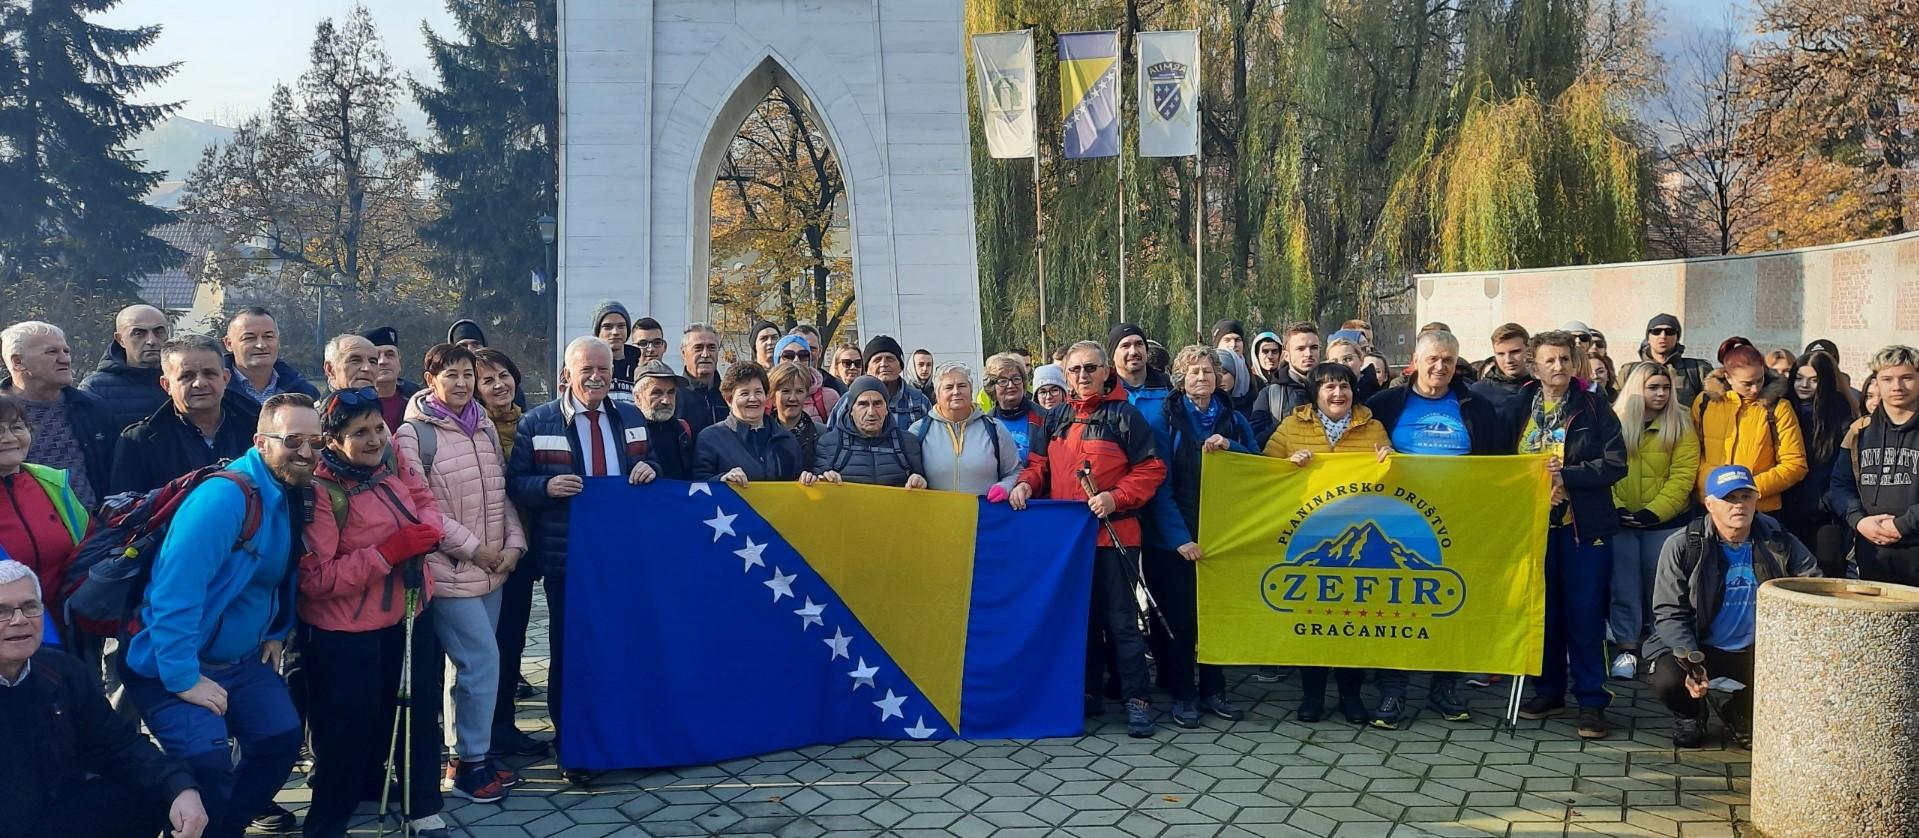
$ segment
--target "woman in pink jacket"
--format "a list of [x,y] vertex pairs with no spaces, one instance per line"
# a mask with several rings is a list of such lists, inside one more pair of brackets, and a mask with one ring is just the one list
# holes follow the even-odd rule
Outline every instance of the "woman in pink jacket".
[[[424,608],[434,591],[434,581],[425,571],[425,558],[441,541],[442,516],[416,465],[392,450],[378,395],[371,387],[334,393],[321,404],[321,428],[327,442],[315,471],[313,516],[304,531],[309,552],[300,560],[298,612],[302,626],[314,767],[308,783],[313,794],[303,831],[310,838],[342,838],[363,791],[383,785],[377,775],[386,761],[404,652],[409,587],[420,587],[412,650],[411,687],[415,697],[439,697],[442,665],[433,627],[434,611]],[[438,698],[413,700],[410,752],[410,799],[406,803],[416,835],[445,835],[439,780],[442,751]]]
[[501,607],[501,586],[527,549],[519,517],[506,496],[505,455],[496,430],[475,394],[477,361],[470,349],[442,343],[427,351],[424,366],[426,388],[412,396],[394,441],[405,461],[419,464],[443,517],[440,549],[428,555],[428,567],[435,582],[434,625],[438,640],[456,668],[452,708],[457,765],[453,767],[454,794],[482,804],[500,800],[519,779],[489,762],[492,725],[499,688],[499,651],[495,634]]

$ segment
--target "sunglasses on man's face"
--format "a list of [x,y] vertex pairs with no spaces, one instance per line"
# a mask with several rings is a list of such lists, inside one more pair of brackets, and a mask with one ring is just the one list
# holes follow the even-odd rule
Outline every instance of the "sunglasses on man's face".
[[1075,375],[1090,375],[1101,369],[1103,365],[1099,364],[1084,364],[1067,367],[1066,372]]
[[1655,336],[1676,336],[1680,333],[1678,331],[1667,327],[1659,327],[1649,331],[1649,334]]

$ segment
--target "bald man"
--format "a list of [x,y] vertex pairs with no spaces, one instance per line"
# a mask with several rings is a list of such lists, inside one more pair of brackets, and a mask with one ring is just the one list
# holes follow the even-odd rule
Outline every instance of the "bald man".
[[141,304],[125,307],[116,317],[113,341],[103,354],[95,370],[82,381],[78,388],[103,400],[114,436],[131,425],[148,417],[169,400],[161,385],[160,354],[170,335],[169,321],[165,314],[153,306]]

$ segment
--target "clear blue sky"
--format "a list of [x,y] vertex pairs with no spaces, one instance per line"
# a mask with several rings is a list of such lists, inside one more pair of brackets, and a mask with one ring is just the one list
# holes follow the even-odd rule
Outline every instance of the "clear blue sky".
[[[149,63],[185,62],[173,78],[148,92],[147,101],[185,101],[182,116],[228,124],[265,106],[275,81],[292,83],[305,68],[314,25],[325,16],[344,17],[354,0],[126,0],[98,20],[120,26],[159,23],[165,28],[157,44],[140,57]],[[452,22],[441,0],[367,0],[398,70],[426,78],[431,78],[419,27],[423,19],[441,34],[452,34]],[[1655,7],[1663,7],[1665,22],[1657,42],[1665,52],[1682,43],[1686,32],[1719,26],[1728,9],[1750,10],[1752,0],[1652,0]]]

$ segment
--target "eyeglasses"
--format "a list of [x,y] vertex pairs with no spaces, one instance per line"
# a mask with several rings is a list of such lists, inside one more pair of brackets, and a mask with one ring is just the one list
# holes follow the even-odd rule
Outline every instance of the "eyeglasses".
[[1679,332],[1675,329],[1667,327],[1659,327],[1649,330],[1648,334],[1655,336],[1678,336]]
[[986,379],[984,385],[990,388],[994,388],[1010,386],[1023,387],[1023,379],[1018,377],[997,377]]
[[789,351],[783,352],[780,356],[780,360],[785,361],[792,361],[796,360],[803,361],[810,361],[814,355],[809,351],[799,351],[797,352]]
[[656,338],[652,339],[644,339],[633,342],[633,345],[643,348],[656,349],[662,349],[667,345],[667,341],[662,338]]
[[311,449],[317,451],[324,447],[324,436],[317,434],[271,433],[264,432],[259,435],[277,440],[291,450]]
[[6,434],[18,437],[30,436],[31,432],[30,426],[23,422],[11,422],[0,426],[0,434]]
[[45,604],[36,600],[23,605],[10,607],[0,605],[0,624],[9,623],[17,616],[32,620],[42,617],[45,613]]
[[1065,371],[1070,374],[1079,375],[1090,375],[1102,369],[1103,365],[1095,363],[1093,364],[1084,364],[1067,367]]

